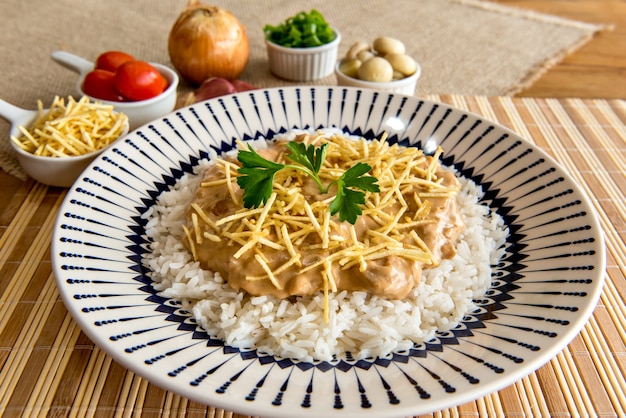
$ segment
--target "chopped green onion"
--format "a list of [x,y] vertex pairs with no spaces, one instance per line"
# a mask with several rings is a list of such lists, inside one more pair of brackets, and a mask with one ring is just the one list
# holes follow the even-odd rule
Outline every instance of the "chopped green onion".
[[324,45],[331,42],[335,39],[336,35],[319,11],[313,9],[309,13],[301,12],[281,23],[275,26],[271,25],[265,25],[263,29],[266,39],[281,46],[292,48],[306,48]]

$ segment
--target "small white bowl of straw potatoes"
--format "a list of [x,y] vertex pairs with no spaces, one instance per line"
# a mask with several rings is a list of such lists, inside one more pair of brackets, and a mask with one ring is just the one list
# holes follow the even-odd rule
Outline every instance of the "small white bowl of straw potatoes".
[[95,158],[118,139],[127,135],[129,130],[128,118],[125,114],[114,111],[113,106],[92,101],[86,96],[78,100],[71,97],[65,99],[56,97],[48,108],[44,108],[43,102],[38,101],[38,110],[28,110],[0,101],[0,116],[12,123],[10,134],[10,143],[22,168],[31,178],[46,185],[58,187],[70,187]]

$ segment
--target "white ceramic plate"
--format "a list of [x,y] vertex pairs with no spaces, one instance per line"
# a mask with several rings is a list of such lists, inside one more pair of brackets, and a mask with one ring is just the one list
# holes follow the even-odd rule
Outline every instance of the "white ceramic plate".
[[[472,114],[419,98],[341,87],[304,87],[263,90],[222,97],[183,109],[136,130],[94,162],[70,190],[57,218],[52,245],[52,259],[60,293],[69,311],[87,335],[118,362],[158,386],[203,403],[251,415],[283,417],[322,416],[396,417],[420,414],[462,404],[512,384],[546,363],[571,341],[590,316],[601,291],[605,266],[603,235],[591,204],[567,173],[541,150],[504,128]],[[158,297],[140,263],[147,245],[140,216],[156,197],[212,149],[220,151],[231,149],[236,138],[249,139],[297,128],[332,127],[369,137],[388,131],[390,140],[427,149],[438,143],[445,149],[443,163],[454,166],[486,188],[485,202],[502,214],[511,230],[506,255],[493,271],[493,287],[457,328],[411,350],[382,358],[356,361],[342,357],[333,362],[301,363],[234,349],[202,332],[177,301]]]

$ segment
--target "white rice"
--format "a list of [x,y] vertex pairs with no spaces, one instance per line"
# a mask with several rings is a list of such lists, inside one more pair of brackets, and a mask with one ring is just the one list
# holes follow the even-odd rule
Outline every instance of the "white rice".
[[185,309],[192,312],[199,326],[211,336],[223,340],[226,344],[243,349],[255,349],[261,353],[303,361],[330,360],[349,351],[353,358],[383,357],[395,352],[402,352],[433,338],[436,332],[453,329],[474,307],[473,299],[480,298],[491,285],[491,266],[496,264],[503,252],[508,231],[501,217],[479,202],[483,190],[470,180],[458,177],[463,187],[456,198],[465,221],[465,229],[457,246],[457,254],[452,260],[443,260],[439,268],[424,270],[422,281],[405,300],[388,300],[361,292],[341,292],[330,295],[330,320],[326,324],[323,313],[324,295],[298,298],[296,303],[268,296],[255,297],[233,290],[220,275],[201,269],[182,244],[185,212],[193,199],[203,172],[211,162],[204,160],[196,167],[194,174],[183,176],[169,191],[162,193],[144,215],[147,220],[146,234],[152,241],[143,262],[160,296],[181,300]]

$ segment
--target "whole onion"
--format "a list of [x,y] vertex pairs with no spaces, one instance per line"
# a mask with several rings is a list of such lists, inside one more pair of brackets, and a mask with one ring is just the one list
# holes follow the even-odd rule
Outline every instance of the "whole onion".
[[244,70],[248,62],[249,54],[249,44],[245,28],[233,14],[219,7],[201,4],[198,0],[190,0],[187,6],[180,14],[170,31],[168,42],[168,50],[171,62],[183,78],[192,83],[199,84],[211,77],[220,77],[230,80],[238,78]]

